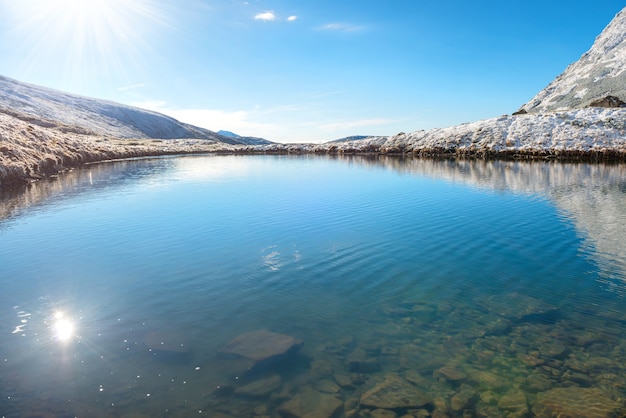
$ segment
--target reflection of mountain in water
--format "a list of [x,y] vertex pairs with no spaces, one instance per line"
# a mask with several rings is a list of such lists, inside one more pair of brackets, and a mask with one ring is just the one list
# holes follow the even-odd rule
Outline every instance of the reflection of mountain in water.
[[[114,187],[165,171],[174,165],[174,158],[169,157],[155,158],[148,159],[126,160],[86,165],[82,168],[63,173],[57,179],[43,180],[27,185],[22,188],[4,190],[0,187],[0,221],[17,216],[24,210],[59,199],[63,199],[79,194],[93,192],[100,189]],[[137,161],[142,160],[140,165]]]
[[542,196],[552,201],[574,224],[603,273],[610,279],[619,278],[626,281],[626,164],[594,164],[570,163],[467,160],[463,161],[448,160],[409,159],[401,161],[390,157],[379,161],[385,165],[404,172],[455,182],[462,182],[472,186],[499,191],[505,191]]
[[[578,163],[460,160],[406,159],[390,157],[325,157],[370,165],[381,166],[405,173],[456,182],[491,190],[538,195],[549,199],[574,223],[602,271],[610,278],[626,277],[626,164],[588,164]],[[21,210],[47,201],[87,192],[103,187],[110,187],[162,174],[177,165],[178,158],[157,158],[137,161],[125,161],[93,165],[63,175],[56,181],[44,181],[36,183],[19,193],[0,195],[0,220],[18,215]],[[224,172],[230,171],[223,166]]]

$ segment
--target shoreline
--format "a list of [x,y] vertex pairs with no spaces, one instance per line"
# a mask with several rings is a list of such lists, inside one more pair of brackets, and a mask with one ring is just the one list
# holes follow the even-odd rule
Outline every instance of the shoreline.
[[373,157],[384,156],[408,158],[474,160],[544,161],[567,162],[602,163],[626,162],[626,152],[619,150],[586,151],[582,150],[508,150],[502,151],[480,150],[464,150],[428,149],[404,152],[387,150],[331,149],[306,149],[287,145],[278,149],[267,150],[249,146],[235,147],[216,143],[202,144],[191,143],[182,146],[174,144],[162,150],[160,146],[149,145],[129,149],[127,145],[118,151],[110,150],[95,153],[84,151],[79,158],[70,158],[66,155],[54,157],[49,156],[37,162],[38,170],[29,170],[27,165],[14,166],[12,172],[7,172],[7,167],[0,164],[0,174],[8,173],[0,178],[0,190],[18,189],[36,181],[56,178],[59,174],[91,164],[133,159],[166,156],[207,154],[220,155],[301,155],[336,156],[369,156]]
[[509,115],[450,127],[418,131],[383,137],[368,137],[364,139],[322,143],[275,143],[260,145],[234,145],[207,139],[122,139],[96,134],[87,130],[49,120],[20,117],[13,114],[0,112],[0,189],[16,188],[41,179],[54,177],[63,172],[90,163],[141,157],[207,153],[247,155],[344,155],[399,156],[417,158],[493,159],[514,160],[541,160],[603,162],[626,161],[626,108],[590,108],[567,111],[532,115]]

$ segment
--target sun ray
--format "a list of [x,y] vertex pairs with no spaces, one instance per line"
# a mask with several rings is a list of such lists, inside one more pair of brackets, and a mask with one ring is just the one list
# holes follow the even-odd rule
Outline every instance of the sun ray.
[[24,44],[24,53],[22,72],[28,74],[34,69],[53,65],[74,81],[80,81],[85,75],[113,75],[127,79],[128,68],[136,69],[141,67],[141,57],[150,49],[149,34],[152,30],[169,25],[165,15],[155,2],[147,0],[21,0],[19,1],[3,1],[3,12],[10,14],[15,24],[11,29],[13,36]]

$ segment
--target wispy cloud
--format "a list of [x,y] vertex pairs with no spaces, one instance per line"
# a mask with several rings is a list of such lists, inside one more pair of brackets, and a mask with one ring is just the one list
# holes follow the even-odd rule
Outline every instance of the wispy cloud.
[[297,20],[298,18],[298,16],[292,15],[287,18],[287,21],[292,22]]
[[322,26],[318,28],[319,30],[330,31],[353,32],[364,30],[365,28],[362,26],[344,23],[334,22],[335,23],[330,23]]
[[333,91],[321,93],[316,95],[312,96],[313,99],[318,99],[327,97],[332,96],[343,94],[347,92],[347,90],[339,90],[337,91]]
[[267,11],[256,14],[254,18],[256,20],[268,21],[272,21],[276,20],[276,14],[272,11]]

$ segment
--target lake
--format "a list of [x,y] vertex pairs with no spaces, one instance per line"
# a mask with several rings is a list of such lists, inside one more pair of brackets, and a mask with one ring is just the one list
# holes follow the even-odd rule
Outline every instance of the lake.
[[570,416],[611,417],[626,414],[626,165],[541,162],[438,160],[352,157],[204,155],[130,160],[90,165],[17,193],[5,193],[0,201],[0,413],[6,417],[400,417],[532,417]]

